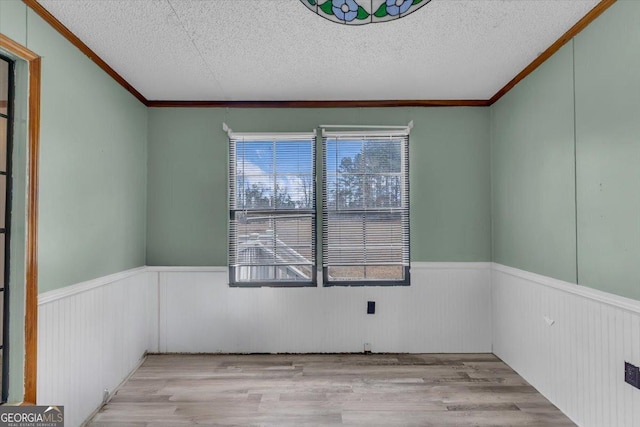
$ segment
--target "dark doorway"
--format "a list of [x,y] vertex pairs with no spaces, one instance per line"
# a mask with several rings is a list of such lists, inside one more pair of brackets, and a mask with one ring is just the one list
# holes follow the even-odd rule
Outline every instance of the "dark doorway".
[[8,58],[0,55],[0,281],[0,318],[2,334],[0,338],[0,363],[2,364],[1,399],[3,403],[7,401],[8,395],[8,378],[9,368],[8,364],[9,356],[8,350],[9,336],[9,250],[10,228],[11,220],[10,216],[11,208],[11,160],[14,107],[13,103],[14,83],[14,62]]

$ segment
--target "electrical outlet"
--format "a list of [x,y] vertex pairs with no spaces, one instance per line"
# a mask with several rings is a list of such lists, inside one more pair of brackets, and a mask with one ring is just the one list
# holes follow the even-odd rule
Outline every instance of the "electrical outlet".
[[375,301],[368,301],[367,304],[367,314],[375,314]]
[[638,367],[625,361],[625,382],[631,385],[636,388],[640,389],[640,371]]

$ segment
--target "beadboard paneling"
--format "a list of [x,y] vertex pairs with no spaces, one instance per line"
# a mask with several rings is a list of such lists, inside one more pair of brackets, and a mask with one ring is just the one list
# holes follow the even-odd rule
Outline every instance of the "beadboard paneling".
[[640,365],[640,302],[500,265],[495,263],[492,274],[493,352],[515,370],[576,423],[584,427],[631,427],[640,425],[640,391],[624,383],[624,362],[628,361],[636,365]]
[[138,364],[146,351],[157,351],[157,273],[148,273],[142,268],[104,277],[39,295],[38,344],[38,373],[37,396],[38,404],[50,404],[65,405],[66,425],[73,427],[81,424],[102,402],[104,389],[114,390],[131,372]]
[[[101,405],[103,389],[112,390],[135,368],[144,352],[362,352],[365,341],[371,343],[373,352],[492,352],[499,356],[580,426],[640,426],[640,392],[623,382],[624,360],[640,365],[640,302],[496,264],[482,263],[418,263],[412,267],[412,285],[408,287],[228,288],[226,268],[199,268],[149,267],[126,272],[39,295],[38,402],[66,405],[68,426],[77,426]],[[366,301],[376,300],[376,315],[366,315]]]
[[[412,284],[408,287],[250,288],[229,288],[226,269],[192,271],[163,269],[158,270],[160,297],[159,352],[288,353],[322,352],[362,352],[364,343],[371,343],[373,352],[491,352],[491,338],[490,263],[417,263],[412,266]],[[376,301],[376,315],[366,315],[366,309],[368,300]]]

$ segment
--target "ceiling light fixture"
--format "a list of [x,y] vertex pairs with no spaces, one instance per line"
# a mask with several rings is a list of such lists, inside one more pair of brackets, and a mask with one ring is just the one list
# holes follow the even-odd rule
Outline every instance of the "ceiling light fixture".
[[395,20],[404,17],[430,2],[432,0],[299,0],[303,3],[312,11],[322,17],[337,23],[352,25],[360,25]]

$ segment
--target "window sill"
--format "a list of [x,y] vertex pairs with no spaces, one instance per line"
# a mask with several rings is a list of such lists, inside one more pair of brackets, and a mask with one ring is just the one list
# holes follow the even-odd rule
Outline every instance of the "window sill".
[[282,282],[238,282],[236,283],[229,283],[229,287],[234,288],[259,288],[263,287],[280,288],[302,288],[317,287],[317,283]]
[[325,287],[376,287],[380,286],[384,287],[397,286],[410,286],[410,281],[334,281],[323,283],[324,288]]

